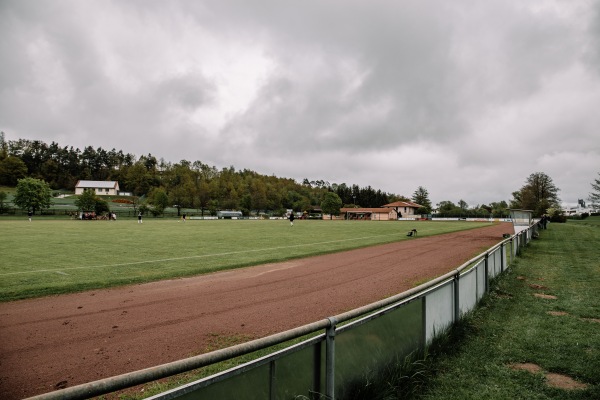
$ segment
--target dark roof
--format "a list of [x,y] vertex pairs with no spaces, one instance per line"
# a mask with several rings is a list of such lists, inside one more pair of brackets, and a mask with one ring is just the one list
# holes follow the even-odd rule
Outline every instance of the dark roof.
[[341,207],[340,212],[358,213],[389,213],[393,211],[393,209],[391,208],[380,207],[378,208],[342,208]]

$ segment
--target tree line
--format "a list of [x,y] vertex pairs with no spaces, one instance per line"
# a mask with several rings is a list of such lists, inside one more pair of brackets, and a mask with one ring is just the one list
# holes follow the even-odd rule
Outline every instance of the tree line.
[[[35,140],[20,139],[8,142],[0,131],[0,185],[15,186],[23,178],[39,179],[47,184],[49,190],[60,190],[73,191],[78,180],[118,181],[121,190],[141,199],[140,204],[147,204],[159,213],[167,207],[177,207],[178,213],[185,208],[196,209],[213,214],[218,210],[234,209],[240,210],[245,214],[265,212],[283,216],[287,210],[304,211],[322,207],[323,202],[348,207],[361,207],[376,208],[395,201],[412,201],[422,206],[416,213],[427,214],[435,212],[438,217],[508,217],[509,208],[530,209],[536,218],[542,215],[561,215],[559,190],[548,175],[542,172],[531,174],[520,189],[512,193],[513,198],[508,203],[503,200],[486,204],[470,206],[462,199],[456,204],[448,200],[441,201],[433,206],[426,188],[419,186],[411,197],[389,193],[366,186],[331,183],[323,180],[311,180],[307,178],[298,183],[294,179],[263,175],[249,169],[237,170],[232,166],[220,169],[202,162],[182,160],[176,163],[168,162],[151,154],[138,156],[115,149],[108,150],[88,146],[83,149]],[[597,203],[600,184],[597,178],[591,187],[595,190],[589,197],[592,202]],[[330,197],[331,193],[335,194],[339,199]]]
[[0,185],[15,186],[19,180],[27,177],[42,180],[53,190],[73,191],[78,180],[118,181],[121,191],[128,192],[156,208],[175,207],[179,210],[189,208],[213,212],[219,209],[237,209],[247,215],[251,212],[271,212],[282,214],[288,209],[302,211],[319,208],[327,193],[334,193],[341,199],[342,205],[351,206],[359,203],[361,207],[379,207],[391,202],[407,198],[366,186],[330,183],[326,181],[305,179],[300,183],[293,179],[263,175],[249,169],[237,170],[232,166],[220,169],[198,161],[182,160],[176,163],[168,162],[151,154],[138,156],[114,149],[109,150],[88,146],[81,150],[72,146],[62,146],[55,142],[48,144],[42,141],[21,139],[6,142],[2,133],[0,139]]

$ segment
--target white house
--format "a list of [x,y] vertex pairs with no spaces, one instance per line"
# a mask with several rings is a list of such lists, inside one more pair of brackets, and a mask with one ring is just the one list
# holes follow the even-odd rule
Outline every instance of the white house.
[[591,213],[596,213],[600,210],[593,204],[586,206],[585,200],[579,199],[576,207],[563,207],[566,216],[574,216],[574,215],[578,216],[584,213],[593,214]]
[[391,208],[395,210],[396,214],[396,218],[412,218],[418,215],[416,211],[422,206],[416,203],[408,201],[399,201],[391,203],[382,206],[384,207]]
[[75,194],[78,195],[82,194],[85,190],[92,190],[98,195],[119,195],[119,185],[117,181],[97,181],[79,180],[75,187]]

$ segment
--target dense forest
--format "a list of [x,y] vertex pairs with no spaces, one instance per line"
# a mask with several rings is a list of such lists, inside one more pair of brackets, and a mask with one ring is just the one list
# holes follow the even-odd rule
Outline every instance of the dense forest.
[[220,169],[202,162],[182,160],[176,163],[169,162],[150,154],[137,156],[116,149],[108,150],[87,146],[82,150],[68,146],[63,147],[55,142],[48,144],[42,141],[21,139],[13,141],[5,141],[3,132],[0,136],[0,185],[15,186],[18,180],[27,177],[45,180],[52,190],[73,191],[78,180],[113,180],[119,182],[120,190],[142,198],[150,204],[160,201],[182,208],[192,208],[201,210],[236,209],[247,215],[251,212],[261,212],[284,213],[286,209],[302,211],[318,208],[327,192],[337,193],[344,205],[359,205],[363,207],[379,207],[388,203],[406,198],[366,186],[330,183],[323,180],[311,180],[307,178],[298,183],[294,179],[263,175],[247,169],[237,170],[232,166]]

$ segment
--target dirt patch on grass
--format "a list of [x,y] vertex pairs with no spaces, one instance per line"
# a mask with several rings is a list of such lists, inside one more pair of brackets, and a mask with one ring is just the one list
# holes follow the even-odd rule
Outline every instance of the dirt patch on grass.
[[557,297],[553,295],[551,295],[540,293],[535,293],[534,296],[539,298],[548,299],[557,299]]
[[570,315],[567,312],[561,311],[548,311],[547,314],[554,316],[563,316]]
[[583,321],[598,323],[600,323],[600,319],[596,318],[582,318]]
[[551,387],[567,390],[585,389],[588,385],[577,381],[568,376],[560,374],[552,373],[547,373],[546,375],[547,385]]
[[528,286],[533,289],[540,290],[548,290],[549,288],[545,286],[537,284],[529,284]]
[[516,279],[519,280],[526,280],[526,277],[522,276],[517,276]]
[[531,363],[517,363],[513,364],[510,364],[509,367],[510,368],[514,370],[523,370],[532,373],[541,373],[544,371],[543,370],[539,365]]
[[536,374],[543,374],[546,379],[546,384],[551,387],[566,390],[586,389],[588,385],[577,381],[567,375],[554,373],[546,372],[538,365],[533,363],[516,363],[508,365],[508,367],[514,370],[521,370]]

